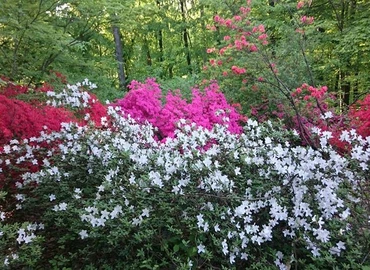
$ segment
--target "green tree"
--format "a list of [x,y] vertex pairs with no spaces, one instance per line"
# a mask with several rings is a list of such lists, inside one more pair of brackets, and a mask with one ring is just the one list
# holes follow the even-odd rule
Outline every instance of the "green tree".
[[316,17],[316,34],[314,38],[315,48],[313,55],[315,59],[313,66],[315,71],[323,81],[324,81],[336,92],[340,94],[341,100],[344,105],[348,105],[370,90],[370,77],[368,71],[370,67],[370,42],[368,38],[370,35],[370,24],[368,18],[370,14],[370,2],[359,0],[330,0],[328,1],[315,1],[308,7],[309,11]]

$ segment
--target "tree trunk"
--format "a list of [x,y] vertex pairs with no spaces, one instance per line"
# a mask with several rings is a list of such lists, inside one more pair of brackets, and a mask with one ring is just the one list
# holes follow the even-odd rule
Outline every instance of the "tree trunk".
[[159,61],[162,62],[163,62],[164,59],[163,58],[164,51],[163,46],[163,37],[162,30],[159,30],[158,33],[158,43],[160,55],[159,56]]
[[189,47],[189,38],[188,33],[186,28],[184,28],[183,34],[185,50],[186,54],[186,58],[188,67],[190,73],[192,73],[191,60],[190,52]]
[[[190,52],[189,47],[189,36],[188,31],[186,27],[183,28],[183,33],[182,33],[184,44],[186,57],[189,73],[192,73],[191,60]],[[185,5],[184,0],[180,0],[180,7],[182,16],[182,20],[185,25],[186,22],[186,16]]]
[[343,94],[343,101],[344,105],[348,106],[350,103],[350,92],[351,88],[350,87],[350,83],[346,80],[347,74],[347,73],[342,71],[341,74],[341,87]]
[[[203,49],[202,58],[203,63],[201,64],[205,65],[207,62],[207,54],[205,53],[207,48],[206,45]],[[203,4],[201,5],[200,14],[201,18],[205,18],[204,4],[203,6]],[[201,24],[202,29],[206,29],[206,26],[205,21],[206,20],[202,19]],[[203,40],[203,44],[207,44],[206,41],[206,36],[202,36],[204,37]]]
[[124,63],[123,54],[122,41],[119,27],[113,25],[112,30],[114,38],[116,55],[116,60],[118,63],[118,73],[119,85],[120,89],[124,90],[126,87],[126,77],[124,69]]
[[[353,85],[353,98],[352,103],[357,101],[358,100],[360,95],[359,94],[358,84],[358,80],[356,80]],[[358,75],[358,71],[356,71],[355,76],[357,79]]]
[[146,39],[146,35],[144,38],[144,42],[143,49],[146,53],[146,62],[148,66],[152,66],[152,60],[150,52],[150,50],[147,38]]
[[[163,62],[164,61],[163,56],[164,52],[163,45],[163,36],[162,29],[158,30],[158,38],[157,36],[158,42],[159,51],[160,53],[159,58],[159,62]],[[160,2],[161,1],[157,0],[156,2],[159,9],[161,9]]]

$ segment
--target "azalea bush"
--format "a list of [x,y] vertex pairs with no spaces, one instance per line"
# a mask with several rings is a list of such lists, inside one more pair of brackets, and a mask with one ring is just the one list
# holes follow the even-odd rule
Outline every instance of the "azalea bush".
[[[3,78],[5,83],[0,87],[0,150],[7,154],[6,163],[0,162],[0,188],[4,192],[3,199],[7,205],[14,205],[16,200],[15,196],[17,183],[22,183],[21,175],[26,172],[38,172],[45,161],[45,155],[53,149],[57,148],[58,142],[45,141],[41,143],[38,143],[37,137],[46,135],[54,131],[59,131],[64,123],[74,122],[82,125],[86,125],[92,121],[96,127],[101,125],[101,117],[107,116],[106,107],[99,102],[92,94],[86,91],[97,87],[87,80],[75,85],[65,84],[63,89],[55,91],[51,85],[46,83],[40,87],[34,88],[21,85],[17,85]],[[9,144],[14,151],[18,148],[16,144],[20,142],[28,144],[28,147],[19,150],[14,152],[9,152]],[[36,155],[32,155],[35,147],[44,149]],[[11,161],[13,165],[7,170],[3,171],[4,166]],[[32,156],[33,158],[27,162],[24,156]]]
[[[43,106],[41,101],[43,96],[41,91],[32,91],[26,86],[16,85],[11,82],[7,82],[4,86],[0,87],[0,145],[7,143],[13,139],[23,139],[38,135],[47,128],[52,131],[56,131],[60,129],[60,123],[65,122],[73,121],[73,114],[65,109],[57,109],[51,106]],[[26,96],[29,97],[27,101],[24,100]]]
[[99,125],[101,117],[106,116],[106,108],[97,99],[95,95],[87,92],[97,87],[87,80],[75,85],[65,84],[61,91],[55,92],[53,88],[50,84],[46,83],[40,87],[33,88],[23,85],[18,85],[4,78],[4,85],[0,85],[0,145],[8,143],[12,139],[20,140],[40,135],[40,132],[57,131],[61,128],[61,123],[73,121],[85,124],[89,121],[93,121]]
[[[205,78],[218,80],[227,98],[240,103],[245,114],[249,114],[252,106],[260,106],[263,102],[268,101],[267,111],[273,111],[281,104],[290,103],[287,99],[291,91],[301,83],[310,80],[299,47],[300,42],[305,42],[303,36],[294,29],[299,27],[298,14],[291,14],[291,21],[282,23],[280,29],[284,29],[284,35],[289,35],[290,40],[289,45],[290,51],[279,49],[284,40],[277,38],[270,38],[273,29],[269,28],[262,23],[255,20],[251,1],[247,1],[239,10],[234,11],[230,17],[222,17],[215,14],[213,24],[207,27],[219,37],[218,43],[213,47],[206,49],[210,60],[203,68],[203,74]],[[292,58],[293,50],[296,63],[290,66]],[[293,23],[297,18],[297,24]]]
[[370,135],[370,94],[368,94],[362,99],[358,101],[354,104],[351,107],[349,111],[349,116],[351,119],[352,124],[355,126],[358,133],[365,137]]
[[[289,46],[286,41],[267,20],[266,25],[255,21],[253,13],[262,8],[256,9],[252,7],[251,1],[247,1],[245,5],[241,6],[231,17],[214,16],[214,25],[210,25],[209,29],[219,35],[220,39],[216,47],[208,48],[209,62],[204,67],[202,75],[206,78],[211,79],[217,78],[220,87],[228,99],[241,105],[241,111],[259,121],[278,120],[288,129],[295,129],[300,134],[302,143],[317,147],[317,142],[312,138],[311,129],[315,126],[333,133],[333,137],[330,141],[341,152],[347,151],[349,146],[337,139],[342,130],[355,128],[362,136],[368,136],[369,122],[367,115],[368,98],[358,102],[347,112],[344,108],[338,109],[340,102],[336,95],[325,86],[319,84],[314,72],[311,68],[309,56],[310,36],[315,31],[314,18],[306,15],[309,4],[305,1],[300,1],[297,5],[292,2],[276,3],[273,9],[283,8],[289,11],[290,19],[278,28],[284,32],[283,36],[289,36]],[[282,47],[288,47],[282,51]]]
[[361,136],[366,137],[370,135],[370,128],[369,105],[370,95],[366,95],[364,98],[359,100],[350,107],[348,111],[339,112],[334,105],[337,99],[335,95],[329,92],[326,86],[317,88],[304,83],[292,91],[290,99],[292,100],[293,108],[293,114],[289,105],[279,104],[276,109],[271,111],[267,108],[268,102],[263,102],[258,106],[252,107],[251,116],[261,122],[276,119],[281,121],[282,126],[288,129],[292,129],[297,130],[301,137],[304,144],[309,144],[316,147],[319,143],[314,137],[312,133],[312,128],[318,127],[325,131],[329,131],[332,135],[329,141],[339,152],[347,152],[350,147],[348,143],[339,139],[341,134],[345,130],[349,130],[354,129]]
[[204,89],[193,88],[191,97],[189,101],[181,96],[180,90],[174,91],[169,91],[164,97],[159,84],[155,82],[155,79],[147,79],[145,83],[134,81],[128,86],[130,90],[124,98],[116,100],[116,104],[121,107],[123,112],[141,123],[148,122],[158,129],[157,135],[159,139],[170,137],[174,137],[177,126],[180,119],[184,119],[189,123],[194,123],[204,128],[211,129],[216,124],[220,124],[227,125],[230,132],[237,134],[242,131],[241,123],[247,119],[238,112],[236,107],[229,104],[216,82],[212,82],[208,85],[204,86]]
[[[0,247],[4,268],[44,268],[115,269],[119,268],[176,269],[242,269],[287,269],[291,267],[317,269],[332,267],[355,269],[369,263],[366,254],[368,249],[369,211],[358,197],[369,176],[370,138],[365,139],[352,132],[342,133],[340,139],[352,145],[348,158],[338,154],[329,144],[330,132],[314,129],[313,133],[320,141],[320,149],[300,145],[298,133],[285,130],[270,122],[261,124],[249,119],[240,134],[230,133],[227,123],[215,123],[210,129],[180,118],[176,123],[175,135],[160,142],[156,137],[156,129],[153,125],[134,120],[119,107],[109,106],[109,117],[103,117],[99,125],[92,123],[85,125],[77,122],[63,123],[60,131],[42,134],[29,140],[13,140],[4,145],[0,153],[1,172],[6,181],[14,168],[30,163],[40,165],[37,171],[25,170],[14,179],[16,190],[11,199],[1,200]],[[68,94],[57,95],[49,94],[51,104],[69,106],[75,104]],[[5,192],[1,193],[2,199],[10,196]],[[46,144],[53,147],[40,147]]]
[[10,99],[3,95],[0,95],[0,145],[8,142],[12,139],[24,139],[28,137],[37,136],[47,127],[49,130],[54,131],[59,130],[61,122],[67,122],[73,120],[73,114],[63,109],[57,109],[50,106],[46,106],[42,108],[38,108],[30,104],[20,100]]

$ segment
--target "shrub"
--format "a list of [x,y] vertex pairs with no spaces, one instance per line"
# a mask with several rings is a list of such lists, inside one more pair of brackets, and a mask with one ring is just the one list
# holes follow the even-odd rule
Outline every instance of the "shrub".
[[365,137],[370,135],[370,94],[368,94],[364,99],[357,102],[352,106],[351,107],[349,111],[349,116],[351,120],[352,125],[354,126],[359,134]]
[[[37,138],[37,142],[58,142],[58,147],[47,152],[37,146],[22,162],[28,162],[40,153],[44,158],[41,171],[22,174],[23,183],[18,183],[17,205],[1,204],[2,217],[1,230],[8,241],[2,243],[2,253],[11,267],[24,268],[32,266],[26,259],[30,252],[34,255],[32,264],[39,268],[130,269],[136,268],[159,269],[219,268],[230,269],[286,269],[290,267],[301,269],[319,269],[335,267],[357,269],[366,261],[365,253],[369,247],[364,236],[368,231],[369,214],[357,205],[356,194],[368,175],[370,138],[364,140],[353,132],[341,138],[354,145],[348,159],[336,153],[327,142],[330,134],[316,129],[316,133],[321,139],[321,149],[300,146],[297,136],[270,123],[260,124],[249,119],[241,135],[231,134],[224,125],[215,124],[211,130],[180,121],[174,137],[162,142],[155,141],[153,126],[146,124],[139,124],[129,117],[122,117],[110,106],[111,127],[104,126],[98,129],[74,124],[64,124],[62,130]],[[14,161],[6,161],[9,155],[29,147],[27,143],[13,143],[2,150],[0,162],[4,163],[4,171],[11,169]],[[353,218],[361,220],[361,231],[353,230]],[[5,226],[13,226],[13,230],[4,231]],[[14,231],[17,224],[25,230]],[[14,235],[18,236],[18,243],[14,243]],[[35,245],[35,249],[24,249]]]
[[[97,100],[96,96],[84,90],[84,86],[92,89],[97,87],[86,80],[81,83],[74,85],[67,84],[65,89],[58,93],[54,91],[50,85],[46,83],[42,86],[34,89],[21,85],[17,85],[7,81],[3,87],[0,87],[0,145],[6,144],[13,139],[21,140],[27,138],[38,136],[40,132],[55,131],[59,131],[62,122],[77,121],[82,124],[86,124],[91,121],[100,126],[101,117],[107,117],[106,108]],[[48,101],[48,97],[53,99]]]
[[[147,79],[146,83],[141,83],[134,81],[129,85],[130,91],[123,99],[116,100],[116,104],[121,107],[123,112],[135,119],[141,123],[148,122],[158,129],[157,135],[160,139],[174,136],[177,125],[180,119],[184,119],[189,123],[194,123],[204,128],[211,129],[216,124],[220,124],[227,125],[230,132],[238,134],[242,131],[241,123],[245,118],[237,112],[236,108],[228,104],[227,100],[220,90],[217,82],[212,82],[202,90],[195,88],[192,91],[192,96],[189,103],[181,96],[180,91],[168,92],[165,98],[162,97],[160,88],[154,79]],[[164,99],[164,105],[162,105],[162,99]]]
[[60,123],[70,121],[74,118],[72,113],[64,109],[59,109],[49,106],[45,106],[41,108],[38,108],[28,103],[14,99],[10,99],[3,95],[0,95],[0,146],[8,142],[12,139],[17,139],[19,140],[40,135],[41,131],[47,129],[51,131],[56,131],[60,129]]
[[[53,91],[50,85],[46,84],[39,88],[34,89],[19,85],[15,85],[7,80],[4,86],[0,88],[0,150],[4,151],[8,154],[8,147],[17,148],[17,144],[21,142],[28,144],[27,148],[8,155],[5,163],[0,163],[0,188],[7,193],[6,200],[10,205],[14,202],[14,194],[17,183],[22,184],[23,180],[21,176],[24,172],[35,172],[39,170],[43,164],[45,155],[53,149],[57,148],[58,141],[51,142],[47,140],[38,145],[37,137],[42,137],[51,132],[60,130],[63,123],[74,122],[85,125],[92,121],[97,126],[101,126],[101,118],[107,116],[106,109],[94,96],[86,92],[84,88],[96,86],[85,80],[84,82],[73,85],[66,85],[65,89],[57,93]],[[38,151],[39,155],[33,155],[35,147],[44,149],[42,151]],[[24,162],[24,156],[34,156],[29,162]],[[2,172],[7,162],[11,163],[12,167]],[[48,97],[53,99],[47,101]]]

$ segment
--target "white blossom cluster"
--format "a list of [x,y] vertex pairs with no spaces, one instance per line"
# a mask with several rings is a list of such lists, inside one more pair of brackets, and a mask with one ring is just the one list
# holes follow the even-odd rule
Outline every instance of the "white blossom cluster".
[[85,108],[89,106],[89,101],[96,102],[91,96],[88,91],[82,90],[85,86],[89,91],[98,87],[87,79],[82,82],[77,83],[73,85],[67,84],[66,88],[59,93],[52,91],[47,91],[47,96],[52,99],[47,100],[46,104],[54,107],[58,107],[67,105],[73,108]]
[[31,243],[34,238],[36,238],[36,235],[33,233],[37,230],[43,230],[44,228],[44,226],[41,222],[40,224],[34,223],[35,224],[30,224],[25,228],[20,228],[17,233],[18,233],[18,236],[16,240],[18,243],[19,244],[25,243],[26,244]]
[[[350,162],[356,161],[364,172],[369,173],[370,151],[370,138],[362,138],[353,132],[343,132],[341,139],[353,144],[349,159],[345,158],[334,151],[328,143],[331,133],[314,130],[320,137],[320,149],[298,146],[286,140],[279,139],[271,123],[261,125],[249,119],[242,135],[231,135],[224,126],[217,125],[211,130],[180,123],[175,138],[169,138],[164,142],[155,141],[153,126],[138,124],[129,117],[122,117],[117,108],[108,107],[113,127],[104,129],[93,129],[72,124],[64,124],[61,131],[29,139],[34,142],[56,142],[56,147],[51,147],[43,157],[42,170],[34,173],[26,172],[22,177],[23,183],[18,185],[20,190],[25,186],[51,181],[58,185],[68,182],[74,172],[68,171],[68,166],[59,169],[51,160],[57,156],[68,165],[76,162],[82,156],[86,156],[86,180],[96,174],[101,174],[101,182],[95,185],[96,192],[94,202],[84,200],[85,189],[81,187],[74,187],[70,200],[59,198],[58,194],[46,194],[52,211],[56,214],[70,211],[71,207],[79,207],[81,225],[85,228],[76,232],[82,240],[90,237],[92,230],[109,225],[110,221],[129,216],[132,226],[139,226],[153,216],[155,205],[138,206],[127,198],[133,188],[142,190],[154,196],[159,189],[180,196],[194,195],[209,199],[192,218],[200,234],[211,234],[219,238],[219,250],[233,265],[237,259],[248,260],[249,248],[261,246],[273,241],[276,234],[282,235],[288,241],[300,237],[314,256],[319,256],[322,249],[330,243],[330,253],[339,256],[346,247],[342,241],[334,241],[339,232],[329,230],[328,223],[334,219],[344,223],[342,232],[350,229],[346,222],[351,213],[347,203],[353,199],[339,193],[340,188],[347,183],[355,189],[360,182],[366,180],[363,175],[351,170]],[[0,163],[11,166],[13,162],[19,163],[35,160],[40,149],[34,144],[13,142],[0,152],[1,158],[23,149],[26,155],[15,160],[0,159]],[[79,106],[88,100],[87,96],[77,96],[73,99],[64,99],[64,95],[48,94],[59,100],[57,104],[65,102]],[[198,241],[195,246],[199,255],[213,249],[206,242]],[[278,251],[275,263],[280,269],[285,269],[284,258],[292,256]],[[20,243],[31,241],[33,233],[22,232],[19,236]],[[20,191],[16,198],[21,206],[28,198]],[[78,87],[70,87],[71,92],[77,91]],[[226,207],[219,201],[229,201]]]
[[[14,233],[17,238],[16,237],[16,242],[18,245],[27,244],[31,244],[36,237],[35,232],[37,231],[44,230],[44,224],[40,223],[39,224],[35,223],[27,223],[27,222],[22,224],[20,228],[15,232]],[[3,266],[9,266],[12,261],[16,261],[19,259],[19,255],[15,252],[11,250],[10,254],[4,254],[3,261]],[[0,239],[4,236],[4,232],[0,231]],[[0,224],[0,229],[1,227],[1,222]],[[4,220],[3,218],[2,221]]]

